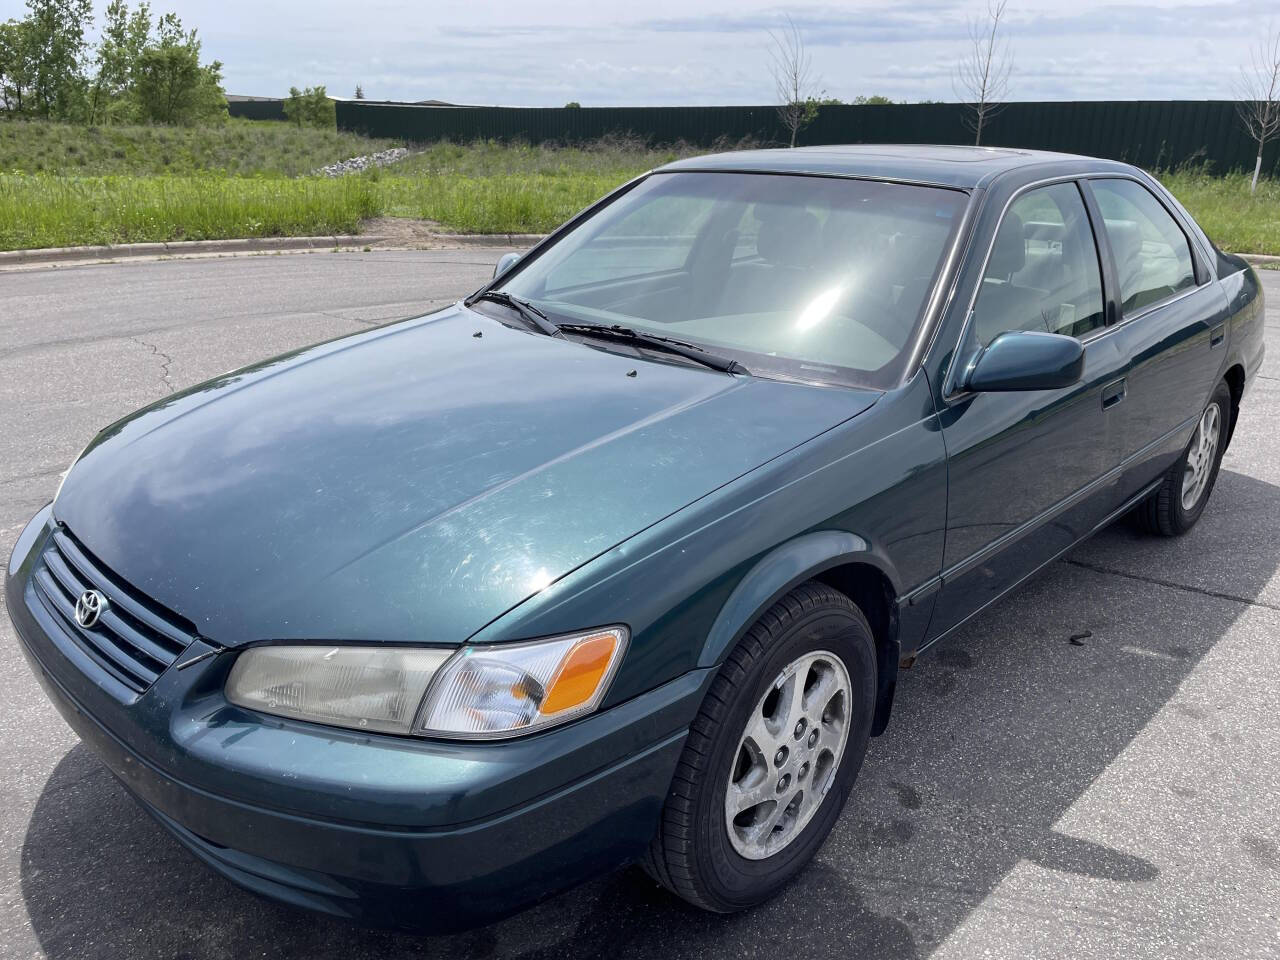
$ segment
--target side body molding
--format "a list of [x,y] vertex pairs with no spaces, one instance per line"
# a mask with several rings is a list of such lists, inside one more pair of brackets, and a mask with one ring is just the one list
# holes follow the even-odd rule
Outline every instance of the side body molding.
[[857,535],[843,531],[821,531],[802,535],[780,545],[759,561],[739,582],[722,607],[708,634],[698,664],[699,668],[717,665],[745,632],[769,606],[795,586],[836,565],[860,559],[880,566],[871,556],[868,543]]

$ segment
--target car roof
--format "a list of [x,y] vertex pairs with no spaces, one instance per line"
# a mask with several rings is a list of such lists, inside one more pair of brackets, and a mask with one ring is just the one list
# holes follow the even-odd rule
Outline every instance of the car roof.
[[1058,166],[1069,172],[1110,172],[1132,170],[1127,164],[1070,154],[1012,148],[951,145],[879,144],[849,144],[728,152],[682,159],[661,167],[660,171],[723,171],[823,175],[906,181],[965,189],[979,187],[1006,173],[1031,167]]

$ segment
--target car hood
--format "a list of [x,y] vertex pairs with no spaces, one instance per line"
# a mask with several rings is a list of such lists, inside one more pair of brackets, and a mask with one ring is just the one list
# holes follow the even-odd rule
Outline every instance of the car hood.
[[507,327],[459,305],[427,317],[322,344],[208,382],[136,413],[103,431],[68,474],[53,509],[57,520],[118,577],[193,622],[205,637],[229,645],[264,639],[354,639],[456,643],[566,573],[700,497],[872,405],[878,393],[737,377],[683,364],[647,361]]

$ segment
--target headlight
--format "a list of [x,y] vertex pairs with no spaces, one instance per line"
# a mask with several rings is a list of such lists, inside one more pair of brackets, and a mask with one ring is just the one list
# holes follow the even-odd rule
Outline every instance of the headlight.
[[625,627],[612,627],[527,643],[466,647],[456,650],[382,646],[276,645],[249,648],[239,655],[226,682],[226,697],[234,704],[268,714],[364,730],[479,740],[516,735],[567,721],[597,709],[620,662],[629,636]]
[[232,703],[269,714],[372,731],[405,734],[412,732],[413,722],[433,674],[455,652],[451,650],[381,646],[322,646],[278,645],[249,648],[239,655],[226,682],[226,696]]
[[485,739],[515,735],[557,724],[593,711],[599,705],[622,658],[629,632],[619,626],[528,643],[463,648],[451,659],[431,686],[418,728],[428,735],[473,739]]

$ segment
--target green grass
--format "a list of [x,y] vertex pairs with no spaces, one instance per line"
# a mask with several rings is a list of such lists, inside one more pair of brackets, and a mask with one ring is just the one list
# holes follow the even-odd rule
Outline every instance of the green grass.
[[299,236],[357,232],[361,220],[376,215],[381,208],[371,182],[362,178],[251,179],[216,176],[178,177],[56,177],[45,175],[0,175],[0,250],[72,245],[293,235]]
[[191,174],[214,172],[235,176],[303,176],[329,163],[397,145],[394,141],[371,139],[354,134],[297,127],[283,122],[236,120],[206,127],[122,126],[89,127],[69,124],[28,121],[0,121],[0,173],[42,173],[77,176]]
[[377,216],[405,216],[435,221],[446,231],[482,233],[505,232],[542,232],[553,228],[611,188],[617,182],[608,176],[451,178],[233,178],[218,176],[174,177],[59,177],[43,175],[0,175],[0,249],[25,249],[53,246],[358,232],[361,220]]
[[1280,179],[1261,180],[1254,196],[1249,193],[1249,177],[1242,174],[1214,177],[1202,172],[1181,171],[1159,175],[1161,180],[1195,218],[1208,236],[1225,251],[1275,255],[1280,254]]
[[39,122],[0,122],[0,250],[70,245],[356,232],[363,217],[394,216],[434,221],[445,231],[484,233],[548,231],[625,180],[689,152],[689,148],[656,150],[622,139],[608,139],[584,148],[479,143],[426,145],[395,167],[337,180],[306,176],[325,163],[390,147],[393,142],[268,122],[234,121],[210,128],[107,127],[89,128]]
[[[578,148],[491,143],[420,145],[412,156],[391,167],[338,181],[307,176],[323,164],[393,146],[393,142],[328,131],[301,130],[286,123],[237,121],[205,128],[91,127],[0,120],[0,249],[63,245],[356,232],[362,219],[379,216],[408,217],[436,222],[442,230],[473,233],[540,232],[550,230],[616,186],[649,169],[697,151],[687,147],[652,149],[637,141],[614,137]],[[1264,181],[1251,199],[1245,176],[1212,177],[1201,171],[1182,170],[1161,177],[1220,246],[1230,251],[1280,254],[1280,180]]]
[[650,169],[698,151],[686,146],[655,149],[625,138],[608,138],[580,147],[479,142],[463,145],[444,142],[418,147],[409,158],[374,175],[386,215],[433,220],[449,231],[484,233],[549,231],[617,186]]
[[646,147],[643,142],[621,137],[611,137],[578,147],[478,141],[469,144],[439,143],[415,146],[413,155],[389,169],[399,176],[421,177],[462,176],[476,178],[485,177],[538,175],[552,177],[573,177],[579,175],[608,176],[622,182],[652,168],[701,151],[686,145],[657,149]]
[[373,183],[383,215],[418,218],[437,222],[445,231],[467,233],[539,233],[548,232],[628,178],[605,174],[580,173],[570,176],[500,174],[496,176],[446,176],[417,179],[384,176]]

